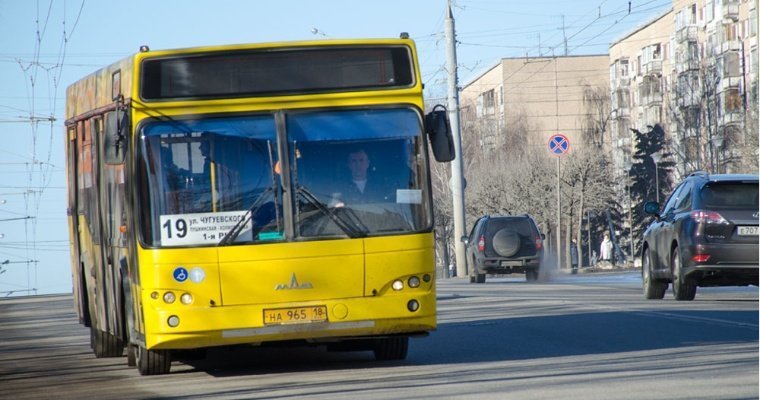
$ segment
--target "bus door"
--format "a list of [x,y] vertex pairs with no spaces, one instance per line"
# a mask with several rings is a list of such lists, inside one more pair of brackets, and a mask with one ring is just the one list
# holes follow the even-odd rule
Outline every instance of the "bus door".
[[[124,163],[107,163],[105,153],[110,150],[105,147],[112,142],[107,140],[99,140],[100,156],[98,180],[99,195],[98,204],[100,205],[99,218],[101,229],[101,264],[103,268],[103,279],[102,284],[105,292],[108,316],[108,322],[109,331],[116,336],[121,337],[124,331],[123,322],[124,303],[123,280],[127,278],[125,237],[120,230],[125,224],[126,218],[125,212],[124,173]],[[108,112],[104,118],[97,121],[99,137],[111,133],[102,128],[111,119],[116,117],[115,112]]]
[[78,123],[78,129],[76,141],[78,178],[77,203],[77,216],[80,220],[78,227],[79,257],[81,262],[90,313],[92,327],[107,331],[106,316],[108,307],[104,290],[100,285],[103,280],[103,270],[101,250],[101,232],[99,212],[100,208],[98,190],[98,184],[99,168],[97,123],[95,119],[88,119]]
[[77,127],[81,126],[82,122],[78,122],[73,126],[68,127],[66,141],[67,162],[68,200],[68,204],[67,213],[69,221],[70,255],[72,259],[72,285],[76,309],[80,323],[88,327],[91,325],[89,314],[87,295],[87,287],[84,273],[82,260],[80,256],[82,249],[80,245],[80,238],[78,233],[81,227],[78,220],[79,212],[78,203],[79,181],[78,156]]

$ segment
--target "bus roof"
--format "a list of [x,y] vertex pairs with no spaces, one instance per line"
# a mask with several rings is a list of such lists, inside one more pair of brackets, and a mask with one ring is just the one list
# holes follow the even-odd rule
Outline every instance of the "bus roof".
[[[331,47],[399,45],[409,46],[412,50],[412,54],[416,59],[416,52],[414,42],[410,39],[388,38],[378,38],[374,39],[337,39],[256,43],[207,46],[150,51],[147,46],[141,46],[140,52],[136,53],[98,70],[84,77],[67,88],[66,120],[112,105],[116,96],[121,93],[125,100],[130,100],[135,89],[132,83],[136,81],[135,73],[138,65],[145,59],[198,54],[204,54],[270,49],[302,49],[324,47]],[[419,81],[419,71],[415,72]],[[417,60],[413,60],[416,67]]]

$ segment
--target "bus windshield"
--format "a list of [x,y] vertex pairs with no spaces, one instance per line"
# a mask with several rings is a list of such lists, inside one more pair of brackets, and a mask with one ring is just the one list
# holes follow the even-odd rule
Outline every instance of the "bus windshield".
[[[432,211],[428,199],[427,162],[419,115],[412,109],[362,110],[299,112],[285,115],[285,130],[278,135],[274,115],[265,115],[148,122],[141,128],[138,168],[143,208],[140,213],[142,242],[151,247],[256,243],[286,240],[286,221],[292,221],[293,240],[313,240],[321,238],[360,237],[426,231],[432,226]],[[280,160],[278,153],[278,136],[287,141],[287,160]],[[283,197],[287,203],[293,201],[293,207],[283,207]],[[284,182],[290,182],[291,190],[283,190]],[[226,237],[231,231],[234,237]]]
[[191,120],[157,121],[146,124],[142,129],[139,164],[143,199],[148,208],[141,213],[141,232],[144,243],[151,246],[173,246],[215,244],[241,219],[246,218],[247,210],[256,202],[258,211],[246,224],[247,230],[238,236],[241,241],[281,236],[283,224],[280,180],[274,170],[277,160],[275,123],[272,115],[226,118],[214,118]]
[[422,231],[431,227],[431,213],[428,201],[425,152],[418,114],[410,109],[384,109],[376,110],[329,111],[294,114],[287,116],[289,158],[293,175],[292,183],[296,193],[295,222],[297,235],[307,237],[338,235],[358,236]]

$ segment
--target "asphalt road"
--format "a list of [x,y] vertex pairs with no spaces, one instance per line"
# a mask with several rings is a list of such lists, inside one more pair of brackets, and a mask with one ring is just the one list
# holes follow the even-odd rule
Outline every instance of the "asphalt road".
[[170,375],[143,377],[126,365],[126,358],[95,359],[89,348],[89,331],[77,323],[69,296],[0,299],[0,399],[66,399],[73,398],[124,399],[170,398],[183,399],[302,398],[335,399],[459,398],[528,399],[758,399],[758,288],[699,288],[694,302],[675,302],[670,291],[662,301],[643,301],[637,272],[599,274],[559,275],[550,281],[527,284],[523,278],[497,278],[479,286],[460,279],[439,281],[439,329],[426,338],[411,340],[409,356],[404,362],[375,362],[370,352],[330,353],[321,348],[241,348],[212,350],[206,360],[175,362]]

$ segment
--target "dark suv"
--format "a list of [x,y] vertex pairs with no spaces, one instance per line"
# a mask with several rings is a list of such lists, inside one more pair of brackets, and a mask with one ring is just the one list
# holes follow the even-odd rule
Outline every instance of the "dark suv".
[[538,274],[543,254],[543,243],[544,235],[540,233],[533,218],[527,214],[519,216],[484,216],[477,220],[469,236],[462,239],[466,247],[466,257],[469,267],[470,283],[485,283],[486,274],[499,274],[526,273],[526,281],[534,281],[538,278]]
[[670,282],[676,300],[694,300],[697,286],[737,286],[758,285],[758,175],[710,174],[696,171],[677,186],[666,202],[661,212],[658,202],[645,203],[645,211],[655,217],[644,233],[641,250],[643,289],[646,299],[662,299]]

